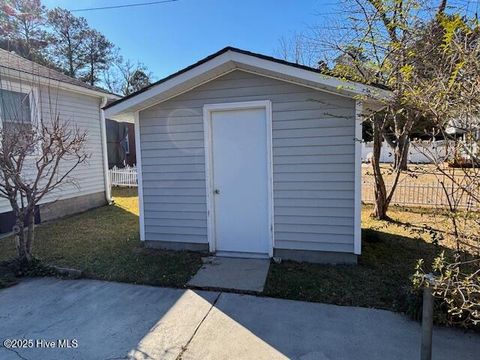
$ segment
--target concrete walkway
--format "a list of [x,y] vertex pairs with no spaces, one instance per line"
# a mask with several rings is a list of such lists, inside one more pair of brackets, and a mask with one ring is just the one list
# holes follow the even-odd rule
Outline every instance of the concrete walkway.
[[[162,288],[88,280],[63,280],[45,278],[24,281],[18,285],[0,291],[0,337],[2,341],[6,339],[31,339],[42,344],[61,339],[78,340],[77,348],[40,348],[8,350],[0,346],[0,359],[199,359],[300,359],[304,360],[349,359],[367,360],[384,359],[419,359],[420,326],[400,315],[385,311],[292,301],[235,294]],[[436,328],[434,336],[434,359],[477,359],[480,352],[480,336],[450,329]]]
[[239,290],[254,293],[261,293],[264,289],[265,284],[269,269],[270,263],[270,259],[252,259],[242,258],[220,257],[213,256],[202,258],[204,264],[187,284],[191,287],[206,288],[216,290],[220,290],[224,289],[231,290]]

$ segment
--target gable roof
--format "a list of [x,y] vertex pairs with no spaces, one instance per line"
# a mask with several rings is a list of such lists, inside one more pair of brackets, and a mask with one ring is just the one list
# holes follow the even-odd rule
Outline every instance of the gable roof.
[[242,70],[277,79],[296,83],[305,86],[334,93],[352,98],[363,94],[373,99],[388,97],[390,92],[383,87],[363,84],[356,82],[340,79],[323,73],[318,69],[232,47],[227,47],[142,89],[104,107],[108,116],[120,116],[143,109],[173,97],[234,70]]
[[109,92],[101,88],[87,84],[80,80],[71,77],[58,71],[24,58],[12,52],[0,49],[0,68],[4,68],[6,71],[6,75],[14,77],[21,77],[20,73],[35,77],[42,78],[47,81],[53,81],[70,86],[78,91],[93,94],[100,96],[106,96],[110,98],[119,99],[118,95]]

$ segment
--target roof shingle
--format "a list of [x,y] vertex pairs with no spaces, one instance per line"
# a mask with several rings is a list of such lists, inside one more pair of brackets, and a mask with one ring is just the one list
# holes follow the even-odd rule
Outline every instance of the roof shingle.
[[0,67],[29,74],[32,75],[68,84],[111,95],[116,95],[101,88],[87,84],[80,80],[71,77],[58,71],[24,58],[12,52],[7,51],[3,49],[0,49]]

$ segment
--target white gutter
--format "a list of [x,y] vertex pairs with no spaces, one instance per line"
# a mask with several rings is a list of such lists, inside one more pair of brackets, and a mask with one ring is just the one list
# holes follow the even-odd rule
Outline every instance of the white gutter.
[[100,119],[101,133],[102,153],[103,157],[104,179],[106,199],[109,205],[112,202],[111,193],[108,164],[108,151],[107,147],[106,126],[105,113],[103,108],[107,103],[107,97],[103,97],[101,102],[100,109]]

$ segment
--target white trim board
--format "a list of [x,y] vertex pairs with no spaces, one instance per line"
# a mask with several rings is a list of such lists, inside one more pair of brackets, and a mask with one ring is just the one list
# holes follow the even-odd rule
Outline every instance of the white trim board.
[[144,216],[143,181],[142,176],[143,168],[142,170],[141,152],[140,131],[139,116],[139,112],[134,113],[135,124],[134,122],[135,134],[136,160],[137,173],[138,191],[139,213],[139,220],[140,240],[145,242],[145,227]]
[[355,172],[354,195],[354,254],[359,255],[361,254],[361,186],[362,163],[361,159],[362,151],[362,133],[363,111],[363,102],[358,100],[355,103],[355,139],[354,137],[355,145]]
[[269,229],[270,237],[269,256],[273,257],[274,239],[274,216],[273,193],[273,162],[272,139],[272,104],[268,99],[263,101],[256,101],[214,104],[205,104],[203,108],[204,141],[205,157],[206,192],[207,204],[207,234],[210,252],[216,252],[215,225],[215,210],[213,198],[213,171],[211,124],[211,114],[215,111],[223,111],[245,109],[253,109],[264,108],[266,113],[267,139],[267,147],[266,151],[267,155],[268,173],[268,193]]
[[111,185],[109,177],[108,160],[107,134],[106,133],[106,121],[103,106],[105,106],[108,100],[106,97],[103,97],[100,106],[100,123],[101,137],[102,155],[104,175],[104,179],[106,199],[108,204],[111,204],[112,200],[111,191]]

